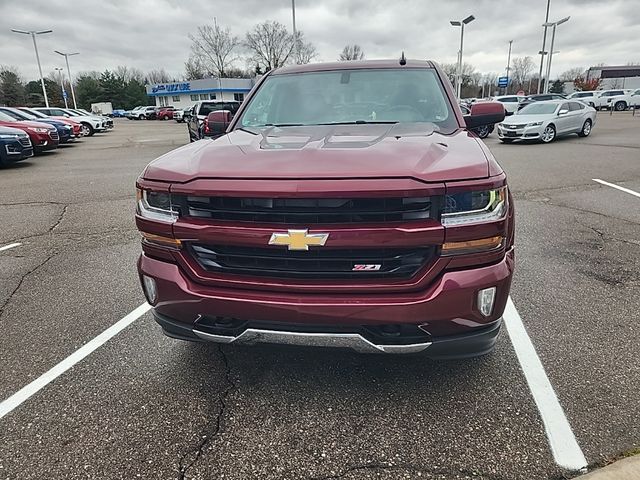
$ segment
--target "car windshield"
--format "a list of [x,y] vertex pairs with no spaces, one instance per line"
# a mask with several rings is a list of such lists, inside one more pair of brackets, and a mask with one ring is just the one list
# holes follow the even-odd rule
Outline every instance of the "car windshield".
[[528,105],[521,109],[516,115],[527,115],[546,114],[550,114],[554,113],[556,109],[558,104],[554,103],[543,103],[537,102]]
[[23,116],[13,111],[9,110],[0,110],[0,112],[1,112],[5,114],[15,120],[24,120],[28,117],[24,116]]
[[243,127],[290,126],[370,123],[431,122],[444,131],[454,131],[457,127],[457,123],[435,71],[431,69],[399,69],[361,69],[276,75],[270,76],[252,98],[239,123]]
[[17,120],[15,118],[2,111],[0,111],[0,121],[16,122],[15,121]]

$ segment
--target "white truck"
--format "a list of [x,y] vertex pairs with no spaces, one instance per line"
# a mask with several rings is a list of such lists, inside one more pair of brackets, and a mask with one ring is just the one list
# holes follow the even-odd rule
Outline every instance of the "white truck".
[[112,102],[101,102],[97,103],[91,103],[91,111],[96,114],[107,116],[112,115],[113,111]]
[[617,111],[623,111],[631,107],[640,108],[640,88],[621,95],[612,96],[607,98],[609,108],[613,108]]
[[611,98],[618,96],[625,95],[632,91],[625,89],[612,89],[610,90],[603,90],[595,97],[591,98],[592,106],[597,110],[608,109],[611,105]]

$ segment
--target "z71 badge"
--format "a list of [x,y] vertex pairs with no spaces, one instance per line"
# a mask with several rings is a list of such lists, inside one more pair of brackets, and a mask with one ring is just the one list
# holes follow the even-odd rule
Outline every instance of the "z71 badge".
[[352,269],[352,271],[379,271],[381,268],[381,264],[355,264]]

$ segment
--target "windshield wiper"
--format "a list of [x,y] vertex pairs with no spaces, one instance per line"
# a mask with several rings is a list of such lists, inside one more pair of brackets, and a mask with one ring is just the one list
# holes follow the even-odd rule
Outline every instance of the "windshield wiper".
[[365,120],[358,120],[354,121],[334,122],[324,123],[320,123],[316,125],[343,125],[364,124],[396,124],[400,122],[396,121],[379,121],[371,120],[373,121]]
[[305,126],[305,124],[297,123],[280,123],[276,124],[270,123],[266,123],[268,124],[261,125],[261,127],[290,127],[301,126]]

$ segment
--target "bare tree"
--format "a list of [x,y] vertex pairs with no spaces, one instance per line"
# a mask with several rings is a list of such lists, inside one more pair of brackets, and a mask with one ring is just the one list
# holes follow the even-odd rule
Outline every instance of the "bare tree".
[[251,53],[251,60],[262,67],[266,71],[283,66],[294,56],[294,51],[295,43],[293,35],[289,33],[284,25],[276,21],[265,21],[265,22],[255,25],[252,30],[246,33],[245,45]]
[[139,69],[134,67],[121,66],[117,66],[114,72],[117,77],[120,78],[123,82],[128,83],[133,80],[137,81],[140,83],[144,83],[144,76],[143,72]]
[[311,62],[317,55],[317,51],[315,47],[312,43],[304,41],[302,37],[302,32],[297,32],[298,40],[298,46],[295,53],[296,64],[307,64]]
[[578,68],[573,68],[566,71],[561,74],[559,78],[562,81],[570,81],[572,82],[579,77],[583,76],[585,69],[580,67],[576,67]]
[[529,77],[536,67],[532,57],[528,56],[523,57],[517,57],[513,59],[511,70],[511,77],[513,81],[518,87],[520,90],[524,87]]
[[206,70],[199,58],[192,53],[185,64],[185,78],[188,80],[194,80],[201,79],[207,77],[208,72]]
[[235,53],[240,44],[240,39],[236,36],[232,35],[229,28],[223,28],[216,23],[213,26],[207,25],[198,26],[196,34],[189,34],[189,37],[192,42],[191,48],[192,52],[192,57],[198,60],[205,70],[214,75],[220,77],[225,77],[228,69],[232,67],[234,61],[238,58]]
[[147,73],[146,78],[147,82],[151,84],[157,84],[169,82],[171,81],[169,74],[162,68],[152,70]]
[[339,56],[338,60],[343,61],[358,60],[362,60],[366,57],[361,47],[357,43],[352,45],[346,45],[343,49]]

